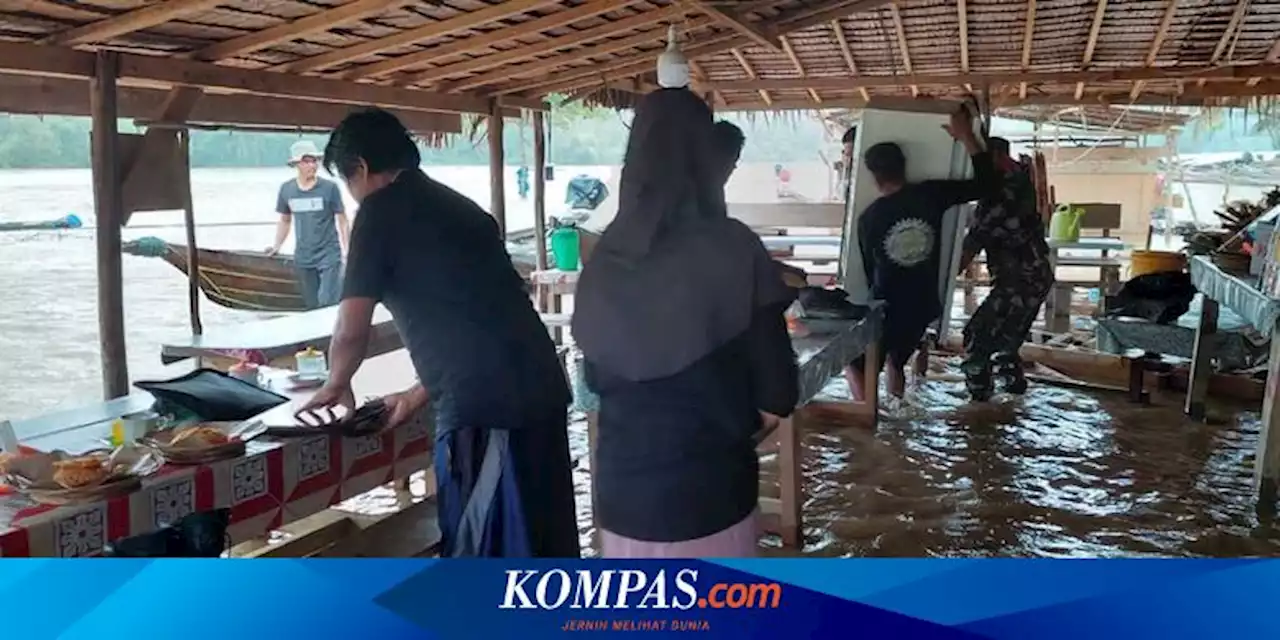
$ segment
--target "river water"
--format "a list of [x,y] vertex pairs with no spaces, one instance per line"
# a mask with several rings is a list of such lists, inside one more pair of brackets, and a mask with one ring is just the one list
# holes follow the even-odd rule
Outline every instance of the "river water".
[[[807,555],[963,556],[1276,555],[1280,550],[1276,529],[1253,514],[1251,472],[1258,431],[1257,408],[1217,407],[1218,420],[1205,426],[1182,419],[1178,398],[1157,398],[1155,408],[1138,408],[1119,398],[1035,384],[1025,398],[1004,397],[989,405],[969,406],[953,362],[934,362],[938,370],[875,430],[826,426],[804,434]],[[94,402],[101,394],[97,338],[95,252],[92,229],[66,232],[0,233],[0,419],[16,419]],[[200,245],[213,248],[260,249],[271,243],[275,189],[290,176],[285,169],[196,169],[192,179]],[[124,256],[124,288],[130,372],[133,381],[163,376],[158,346],[188,332],[185,277],[161,260]],[[0,221],[47,220],[75,212],[92,225],[92,196],[88,170],[0,171]],[[488,202],[488,176],[485,167],[430,167],[429,173],[484,205]],[[577,422],[571,432],[583,543],[592,544],[584,426]],[[139,213],[125,231],[125,239],[149,235],[182,242],[181,213]],[[549,212],[556,213],[567,177],[586,172],[608,182],[615,170],[604,167],[559,167],[550,189]],[[824,198],[831,187],[818,170],[793,170],[795,190],[811,198]],[[730,183],[730,200],[769,201],[775,184],[742,179]],[[518,197],[512,180],[507,189],[509,229],[531,226],[531,205]],[[206,327],[230,325],[262,316],[223,309],[206,302],[202,308]],[[1192,197],[1200,211],[1210,211],[1223,197],[1216,185],[1192,185]],[[390,493],[361,500],[368,511],[395,503]],[[776,477],[772,458],[764,458],[765,477]],[[832,383],[830,395],[847,394],[842,383]],[[1231,197],[1257,197],[1237,187]]]

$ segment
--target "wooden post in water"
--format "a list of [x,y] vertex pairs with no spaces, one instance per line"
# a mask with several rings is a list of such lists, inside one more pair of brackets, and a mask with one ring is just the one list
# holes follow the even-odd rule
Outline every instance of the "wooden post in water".
[[193,335],[202,335],[202,329],[199,302],[200,291],[199,286],[199,258],[196,237],[191,180],[190,129],[179,131],[180,152],[185,166],[186,183],[183,195],[184,199],[184,218],[187,246],[187,266],[188,278],[189,314]]
[[547,269],[546,220],[546,181],[545,177],[546,159],[546,141],[544,115],[539,111],[533,111],[532,116],[532,121],[534,152],[534,182],[533,186],[534,204],[534,226],[536,261],[536,269],[540,271]]
[[491,101],[488,119],[488,129],[490,160],[491,201],[491,213],[497,222],[501,237],[506,238],[504,160],[503,137],[503,123],[502,107],[496,98]]
[[118,53],[100,50],[96,55],[94,76],[90,84],[90,107],[92,122],[92,171],[95,211],[97,263],[99,339],[104,395],[107,400],[128,395],[129,382],[124,331],[121,232],[121,226],[124,220],[121,164],[117,126],[118,111],[117,98],[117,77],[120,63]]

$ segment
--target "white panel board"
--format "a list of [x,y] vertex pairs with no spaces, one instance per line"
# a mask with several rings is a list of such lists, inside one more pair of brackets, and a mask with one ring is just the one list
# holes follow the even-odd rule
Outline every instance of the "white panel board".
[[[869,286],[866,280],[857,235],[857,222],[860,215],[879,195],[874,179],[860,160],[870,147],[881,142],[895,142],[902,148],[907,160],[908,181],[935,179],[964,179],[972,176],[972,167],[963,146],[955,142],[942,127],[948,120],[948,111],[955,107],[953,103],[921,103],[917,106],[906,107],[913,110],[873,108],[864,110],[858,129],[854,148],[855,168],[850,196],[846,204],[843,249],[840,265],[840,281],[855,302],[865,302],[869,297]],[[967,226],[969,206],[955,207],[945,215],[941,241],[940,286],[937,294],[943,302],[944,314],[940,328],[944,332],[949,322],[950,304],[963,234]]]

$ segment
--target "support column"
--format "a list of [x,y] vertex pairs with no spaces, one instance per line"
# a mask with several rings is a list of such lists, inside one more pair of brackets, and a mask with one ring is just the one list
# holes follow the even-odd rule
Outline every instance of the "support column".
[[[1201,421],[1205,419],[1205,407],[1212,370],[1212,345],[1217,329],[1219,310],[1219,302],[1203,295],[1199,321],[1195,337],[1184,412],[1194,420]],[[1268,380],[1267,397],[1272,395],[1270,389],[1274,381]]]
[[184,219],[186,235],[189,309],[189,316],[193,335],[202,335],[202,323],[199,304],[200,294],[199,284],[200,280],[199,272],[200,268],[195,226],[191,179],[190,130],[181,130],[179,134],[180,153],[185,166],[186,186],[184,193]]
[[534,165],[533,169],[534,177],[533,189],[534,201],[534,227],[536,258],[536,269],[540,271],[547,269],[546,208],[546,181],[545,177],[546,159],[546,138],[544,116],[541,111],[533,111],[532,120],[534,151]]
[[124,327],[121,225],[125,219],[117,125],[118,113],[117,97],[118,53],[100,50],[96,55],[95,74],[90,83],[90,107],[92,122],[92,169],[95,215],[97,261],[99,341],[104,395],[107,400],[128,395],[129,384]]
[[488,117],[488,129],[490,161],[491,201],[490,213],[495,217],[501,235],[505,241],[507,229],[505,210],[505,184],[504,167],[505,163],[503,141],[503,129],[504,124],[501,105],[497,99],[492,99],[490,106],[490,113]]
[[1280,322],[1272,326],[1267,378],[1256,458],[1255,483],[1259,493],[1258,512],[1266,518],[1274,517],[1276,511],[1277,492],[1280,487],[1280,404],[1280,340],[1276,332],[1280,327]]

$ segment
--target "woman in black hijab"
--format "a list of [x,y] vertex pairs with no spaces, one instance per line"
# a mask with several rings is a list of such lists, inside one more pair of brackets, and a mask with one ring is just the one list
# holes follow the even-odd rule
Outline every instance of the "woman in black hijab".
[[758,465],[753,436],[763,425],[760,412],[788,416],[798,400],[797,368],[782,313],[794,298],[757,235],[742,223],[727,217],[719,161],[714,155],[712,111],[696,95],[684,89],[664,89],[645,95],[636,110],[621,177],[619,210],[580,275],[572,332],[585,357],[587,382],[601,398],[595,479],[604,556],[611,557],[738,557],[754,555],[757,542]]

